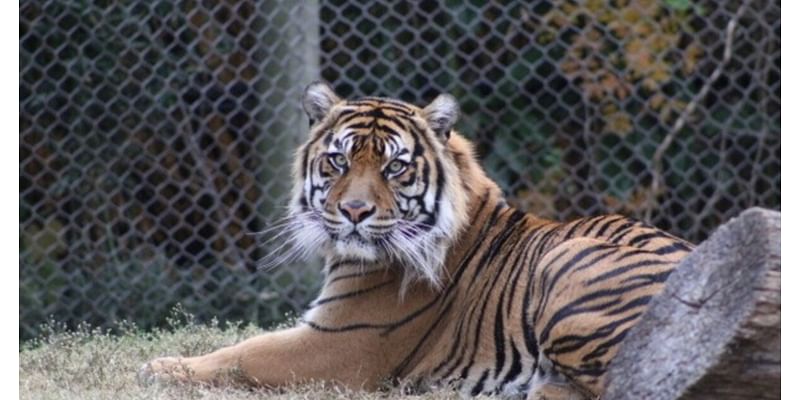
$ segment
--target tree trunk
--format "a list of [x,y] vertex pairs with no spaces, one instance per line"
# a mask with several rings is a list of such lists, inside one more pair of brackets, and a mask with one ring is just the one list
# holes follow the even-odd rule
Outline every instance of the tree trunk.
[[752,208],[722,226],[683,261],[669,278],[663,294],[654,300],[639,324],[631,330],[610,368],[605,399],[780,399],[780,212]]

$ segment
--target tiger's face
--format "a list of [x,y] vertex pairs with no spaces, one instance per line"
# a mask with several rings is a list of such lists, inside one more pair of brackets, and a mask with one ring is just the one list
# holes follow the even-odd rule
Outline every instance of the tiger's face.
[[396,100],[371,98],[348,101],[339,99],[325,83],[315,83],[306,88],[304,107],[312,122],[310,137],[297,154],[294,171],[295,185],[290,206],[290,216],[295,225],[294,240],[308,252],[320,249],[324,255],[342,259],[356,259],[368,262],[385,261],[404,267],[407,278],[425,278],[434,285],[440,283],[440,271],[447,250],[466,219],[466,202],[456,164],[447,149],[447,141],[458,114],[458,106],[451,96],[443,94],[423,109]]

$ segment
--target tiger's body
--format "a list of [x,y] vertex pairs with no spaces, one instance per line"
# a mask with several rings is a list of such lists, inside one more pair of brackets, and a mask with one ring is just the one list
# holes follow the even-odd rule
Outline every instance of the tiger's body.
[[312,134],[298,154],[295,169],[296,185],[292,201],[293,235],[299,246],[316,247],[326,255],[325,285],[296,327],[265,334],[201,357],[156,359],[145,367],[148,376],[175,376],[210,382],[221,371],[237,367],[252,383],[274,387],[309,381],[327,381],[358,389],[375,390],[386,382],[407,381],[420,388],[453,385],[466,395],[528,393],[529,398],[582,398],[602,395],[605,372],[626,333],[638,320],[673,268],[691,249],[691,245],[664,232],[621,216],[602,216],[561,223],[541,219],[508,206],[496,184],[487,177],[475,159],[470,142],[451,130],[458,112],[453,99],[441,96],[424,110],[396,100],[371,98],[349,101],[340,100],[322,83],[308,88],[304,105],[312,120]]

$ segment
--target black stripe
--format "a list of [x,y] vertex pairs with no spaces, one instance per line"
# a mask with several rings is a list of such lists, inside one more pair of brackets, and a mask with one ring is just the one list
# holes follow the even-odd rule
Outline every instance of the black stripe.
[[[586,346],[592,341],[608,337],[613,334],[616,330],[622,326],[639,318],[642,313],[636,313],[627,317],[613,321],[594,330],[588,335],[566,335],[553,341],[552,345],[543,351],[549,356],[560,354],[564,354],[573,352]],[[552,360],[555,357],[547,357]],[[624,332],[629,329],[623,329]]]
[[361,263],[361,260],[355,259],[346,259],[334,263],[330,265],[327,269],[328,273],[329,274],[333,272],[342,266],[350,264],[350,265],[354,264],[358,264]]
[[342,280],[355,278],[359,277],[363,277],[367,275],[370,275],[377,272],[384,272],[388,270],[381,268],[379,269],[375,269],[363,272],[358,272],[342,275],[334,278],[329,281],[328,284],[331,284],[338,281]]
[[342,128],[348,128],[347,124],[348,124],[352,121],[358,118],[364,118],[366,117],[363,111],[359,111],[353,110],[350,115],[340,119],[337,121]]
[[619,247],[614,245],[609,245],[608,249],[609,251],[602,254],[588,261],[582,265],[575,268],[575,272],[584,270],[590,268],[595,267],[597,263],[609,257],[619,253]]
[[512,351],[512,359],[511,366],[508,372],[502,380],[503,384],[513,381],[522,372],[521,358],[520,354],[512,339],[510,343]]
[[626,259],[632,257],[639,255],[651,255],[654,253],[650,250],[631,248],[627,248],[622,254],[615,258],[614,262],[618,262]]
[[392,373],[392,377],[399,377],[404,369],[405,369],[424,343],[425,343],[432,332],[440,323],[444,316],[448,314],[452,305],[452,301],[448,302],[435,321],[430,326],[423,336],[417,343],[414,348],[397,367],[395,367]]
[[409,133],[414,136],[417,141],[419,141],[421,136],[423,142],[432,150],[433,146],[427,134],[426,136],[426,131],[423,127],[419,125],[415,119],[409,119],[408,121],[410,126]]
[[333,138],[333,132],[332,130],[328,130],[324,136],[323,143],[325,146],[329,146]]
[[[614,298],[601,303],[588,306],[578,307],[571,307],[567,306],[562,308],[557,311],[548,323],[552,322],[552,326],[565,319],[583,314],[590,314],[597,313],[609,308],[618,306],[621,303],[619,299]],[[576,344],[575,342],[583,338],[583,336],[572,334],[560,336],[554,339],[547,348],[548,354],[557,354],[569,352],[576,350],[585,344],[583,342]],[[548,335],[542,335],[541,338],[543,345],[549,337],[549,327],[546,327]],[[592,333],[598,332],[600,328],[595,328]]]
[[615,218],[613,217],[608,219],[608,220],[599,230],[596,235],[599,237],[603,236],[603,235],[608,228],[614,223],[624,219],[624,217],[619,216]]
[[536,264],[538,263],[541,256],[545,254],[551,250],[550,243],[554,236],[556,238],[556,234],[562,231],[563,226],[559,225],[555,225],[538,240],[536,252],[532,258]]
[[681,251],[687,252],[692,250],[690,247],[683,243],[679,242],[675,242],[675,243],[652,250],[653,253],[660,255],[666,255]]
[[582,359],[583,362],[587,362],[601,357],[606,354],[613,347],[619,344],[626,336],[630,329],[624,329],[613,337],[597,346],[593,351],[583,356]]
[[[438,158],[435,163],[437,176],[437,186],[435,196],[434,208],[433,212],[437,219],[438,218],[440,207],[440,201],[442,197],[443,190],[446,183],[444,169],[440,160]],[[430,225],[435,225],[434,223]]]
[[[579,270],[592,265],[601,259],[611,255],[617,247],[604,243],[600,243],[595,245],[585,248],[563,263],[560,269],[557,270],[553,277],[548,280],[549,284],[545,291],[543,291],[542,298],[547,298],[561,277],[583,260],[596,252],[604,250],[612,250],[592,259],[581,267]],[[553,265],[556,259],[555,259],[546,267],[548,268]]]
[[645,306],[649,303],[653,296],[648,295],[644,295],[636,298],[628,302],[617,308],[608,311],[603,314],[606,316],[611,316],[621,314],[632,309],[639,307]]
[[472,388],[471,393],[472,396],[476,396],[481,393],[483,392],[484,385],[487,378],[489,371],[485,369],[480,378],[474,387]]
[[308,176],[308,171],[311,170],[311,166],[308,163],[310,148],[310,146],[306,145],[302,150],[303,157],[302,166],[302,178],[304,182]]
[[572,227],[567,231],[565,235],[565,239],[568,239],[572,237],[579,227],[591,220],[587,218],[579,220],[575,221],[574,220]]
[[312,303],[311,307],[315,307],[329,302],[341,300],[346,299],[368,293],[372,291],[376,290],[389,284],[394,282],[394,278],[389,280],[369,287],[348,292],[336,295],[331,296],[321,299],[317,300]]
[[502,249],[503,245],[507,242],[509,236],[513,233],[516,226],[525,216],[525,213],[518,210],[513,210],[511,214],[506,221],[506,224],[502,227],[500,231],[495,234],[494,238],[485,252],[477,264],[469,286],[470,286],[474,283],[482,269],[486,267],[489,263],[488,261],[495,256],[498,251]]
[[429,309],[437,302],[438,298],[434,298],[433,300],[418,309],[405,317],[387,326],[385,330],[381,334],[381,336],[386,336],[395,330],[407,323],[413,320],[424,313]]
[[633,246],[641,242],[645,242],[655,238],[663,238],[667,236],[660,232],[656,231],[648,233],[639,235],[631,239],[628,243],[628,245]]
[[[401,133],[397,131],[393,128],[387,125],[382,124],[378,122],[377,124],[376,122],[376,129],[380,130],[389,135],[393,136],[397,136],[401,137]],[[384,119],[391,120],[391,118],[390,118],[386,118]],[[395,124],[399,125],[401,124],[399,124],[395,122]]]
[[635,225],[635,222],[629,221],[619,226],[614,232],[613,232],[608,235],[609,239],[607,240],[613,243],[618,243],[619,240],[630,232]]
[[596,225],[606,218],[605,216],[601,216],[596,218],[595,218],[589,226],[583,231],[583,235],[589,235]]
[[323,326],[311,321],[301,319],[299,322],[304,323],[313,329],[321,332],[332,333],[336,333],[352,331],[358,330],[373,329],[381,329],[385,328],[387,324],[381,324],[359,323],[346,325],[338,327],[333,327]]
[[618,267],[610,271],[608,271],[591,279],[584,284],[587,286],[592,285],[596,283],[604,281],[623,274],[629,271],[639,268],[651,266],[662,265],[669,264],[669,261],[663,260],[643,260],[641,261],[627,265]]
[[[525,293],[523,297],[523,303],[521,313],[522,313],[521,317],[523,326],[523,337],[526,350],[534,359],[538,360],[539,353],[539,349],[533,326],[535,319],[532,321],[528,317],[531,299],[534,290],[531,286]],[[529,282],[533,282],[533,275],[536,269],[532,267],[529,278]]]
[[561,320],[576,313],[588,309],[593,309],[593,306],[581,308],[578,306],[606,297],[613,297],[621,295],[633,290],[650,285],[649,281],[644,283],[636,283],[626,286],[615,288],[595,291],[584,295],[568,304],[557,311],[544,327],[540,336],[540,341],[544,342],[549,336],[550,332],[557,323]]
[[505,363],[505,354],[504,329],[502,309],[502,300],[497,302],[497,307],[495,317],[494,331],[495,353],[495,369],[494,378],[498,377]]
[[314,329],[323,332],[342,332],[355,330],[376,329],[382,329],[381,336],[386,336],[392,332],[423,314],[433,306],[438,301],[438,297],[434,299],[421,307],[402,318],[393,322],[377,324],[371,323],[358,323],[335,327],[323,326],[313,322],[314,321],[300,320],[301,323],[305,323]]
[[347,102],[347,105],[375,107],[379,107],[393,110],[394,111],[405,113],[412,114],[413,110],[404,102],[388,98],[369,96],[371,97],[364,97],[357,100],[352,100]]
[[632,282],[636,280],[642,280],[651,283],[662,283],[666,281],[669,276],[674,271],[671,269],[666,271],[658,273],[652,274],[641,274],[629,277],[623,280],[622,283],[627,283]]
[[[506,317],[510,318],[513,307],[512,306],[512,302],[516,293],[517,287],[520,286],[519,279],[523,270],[529,271],[535,267],[535,266],[531,258],[532,253],[536,251],[537,247],[533,244],[537,242],[535,232],[530,236],[529,236],[521,253],[521,257],[519,257],[513,268],[516,270],[512,278],[507,281],[506,285],[510,287],[510,291],[507,297],[506,304]],[[525,287],[529,284],[527,281]]]

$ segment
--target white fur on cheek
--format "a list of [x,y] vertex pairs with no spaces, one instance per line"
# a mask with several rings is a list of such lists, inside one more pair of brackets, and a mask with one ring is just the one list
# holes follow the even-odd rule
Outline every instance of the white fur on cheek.
[[[443,174],[447,178],[445,185],[442,189],[442,195],[437,205],[434,205],[436,188],[430,187],[424,198],[425,205],[431,209],[438,208],[437,218],[434,227],[406,241],[412,248],[406,252],[413,268],[410,272],[418,276],[407,276],[408,280],[422,279],[427,280],[433,287],[442,287],[442,281],[445,277],[444,271],[447,253],[463,227],[466,217],[465,206],[465,198],[461,191],[461,184],[459,172],[454,163],[442,154],[438,154],[434,156],[440,159],[442,168],[438,173]],[[438,148],[436,152],[444,152],[444,148]],[[439,142],[433,141],[435,147],[440,146]]]
[[300,214],[297,218],[300,227],[294,231],[291,239],[299,246],[303,249],[303,255],[305,258],[319,253],[321,248],[325,248],[325,244],[329,239],[329,235],[323,228],[322,223],[304,214]]

